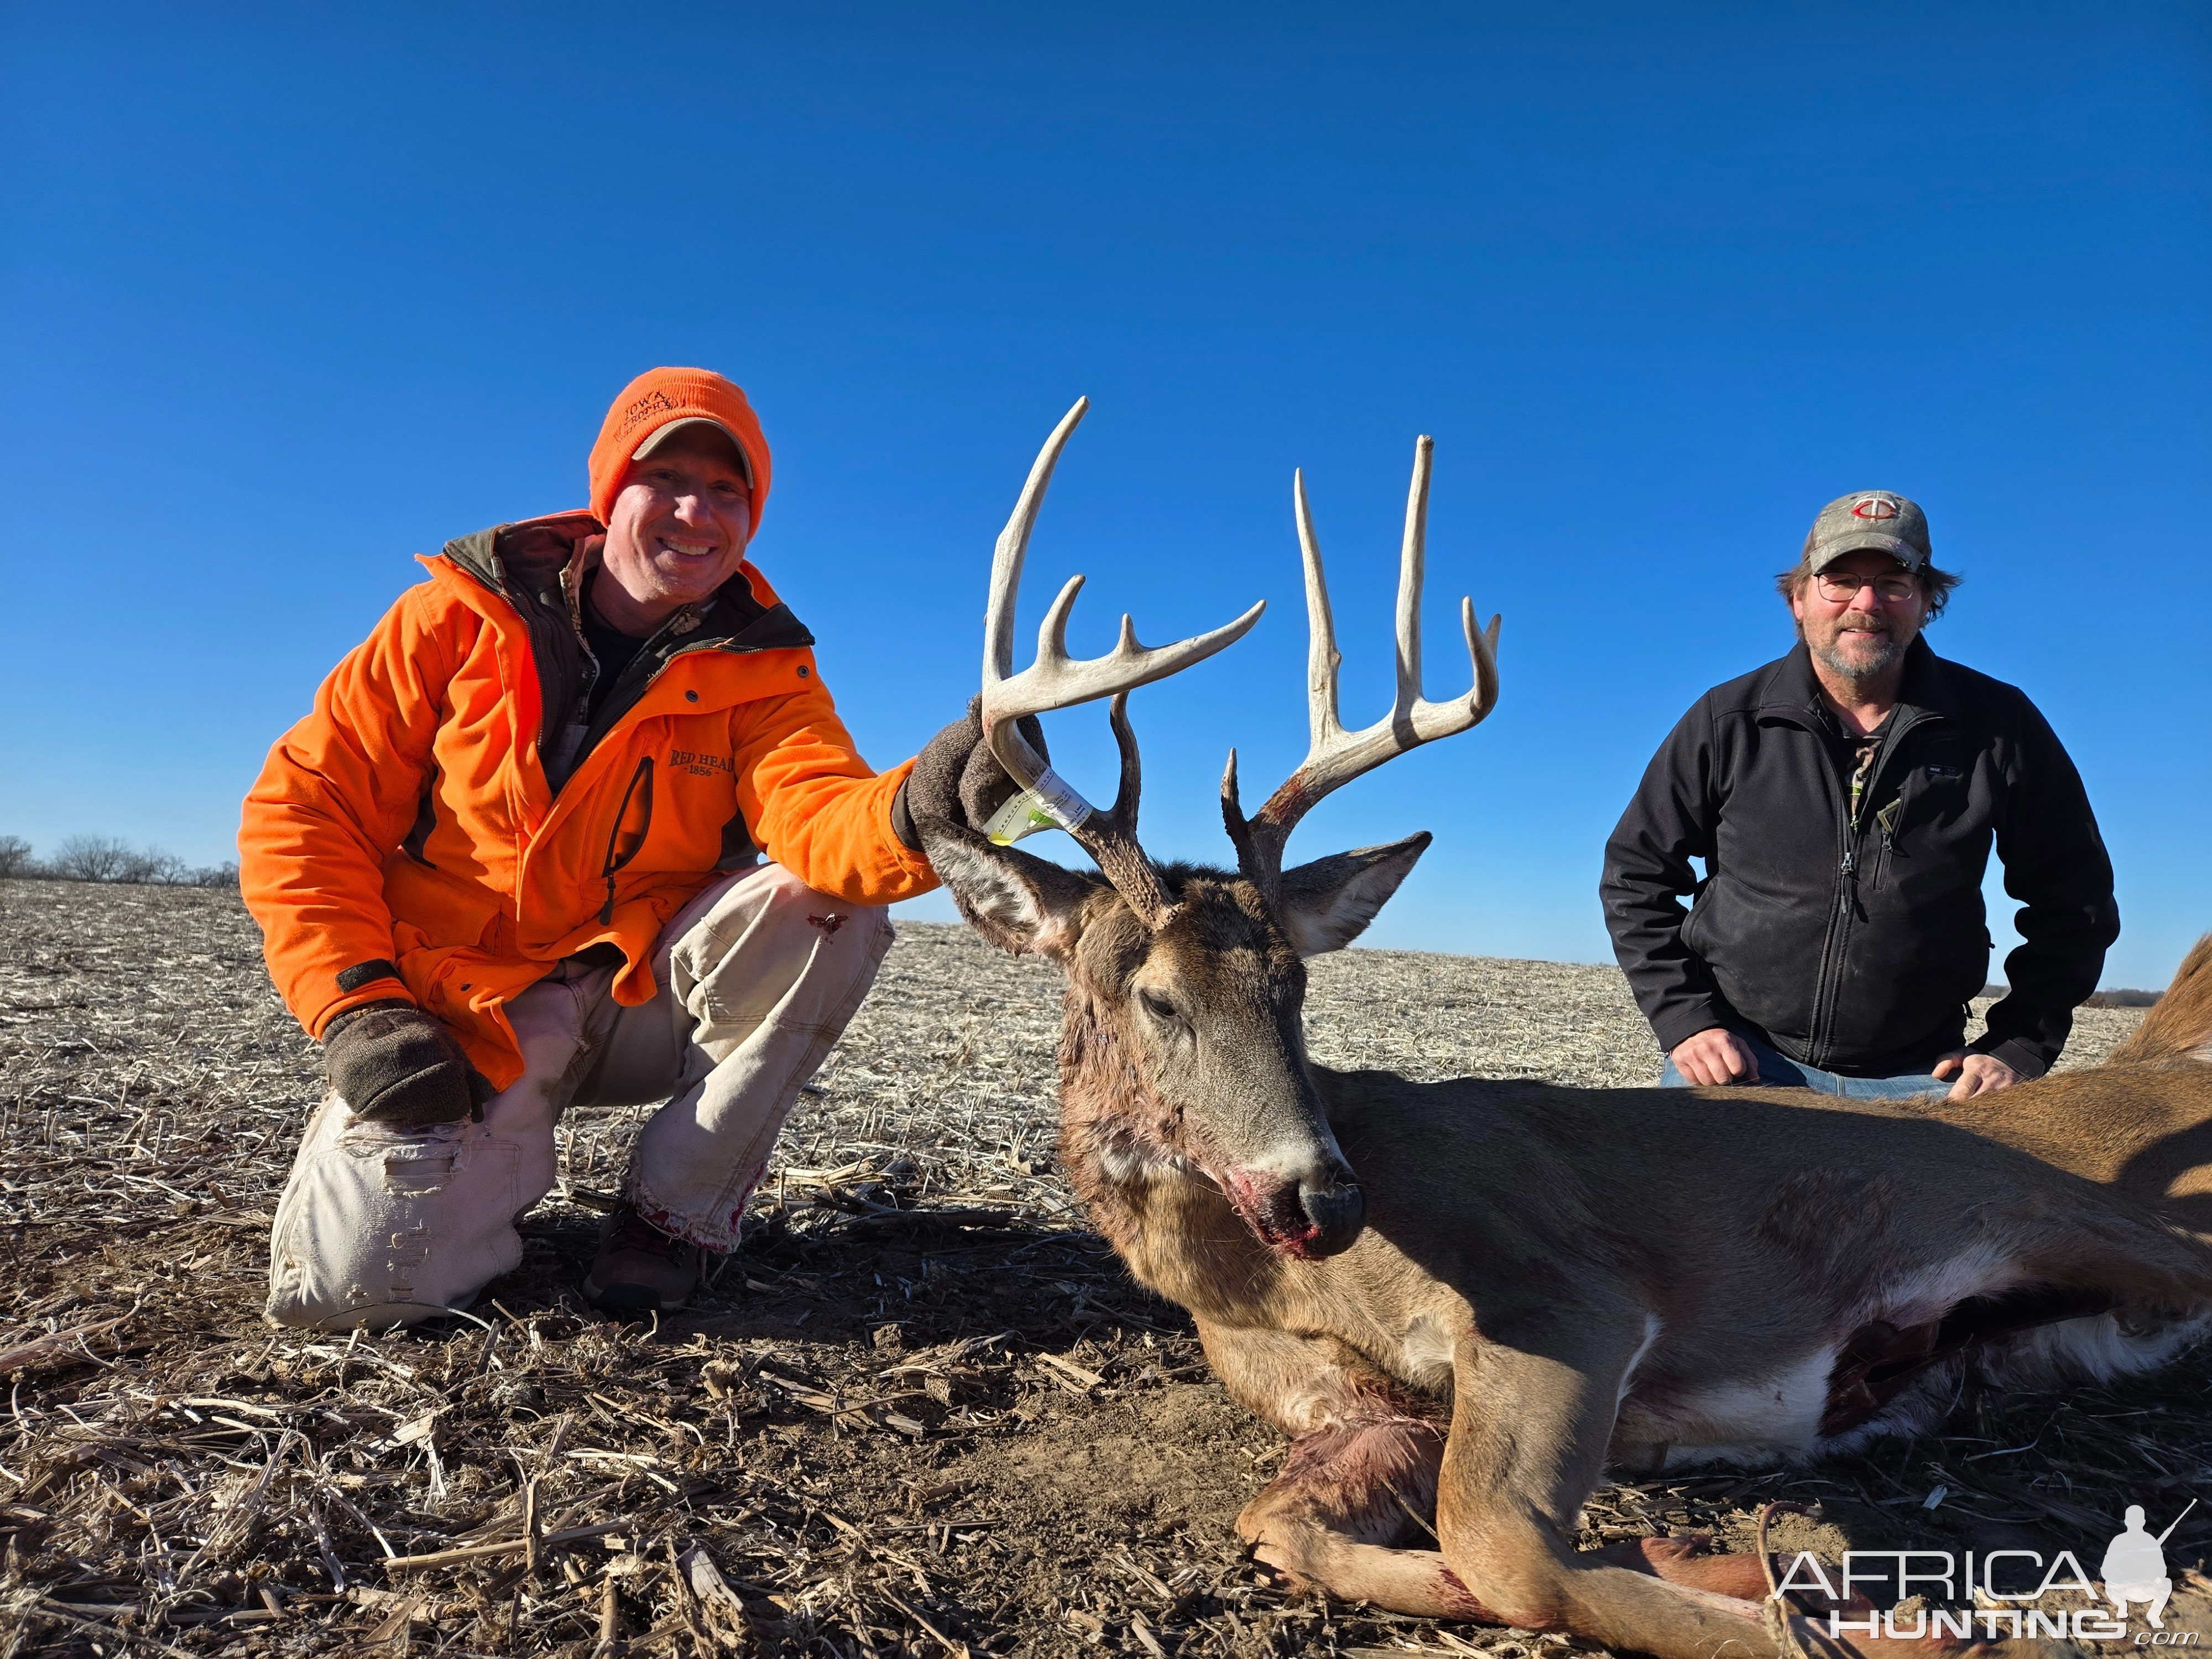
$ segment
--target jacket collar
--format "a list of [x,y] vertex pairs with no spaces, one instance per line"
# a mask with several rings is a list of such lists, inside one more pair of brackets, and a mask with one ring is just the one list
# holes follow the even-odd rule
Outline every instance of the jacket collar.
[[[1757,712],[1760,717],[1775,716],[1828,732],[1838,726],[1820,692],[1808,646],[1801,641],[1789,654],[1771,665],[1764,678]],[[1954,716],[1959,706],[1958,689],[1948,662],[1936,655],[1922,636],[1917,636],[1907,650],[1893,731],[1931,716]]]
[[[534,603],[565,615],[561,579],[565,572],[573,588],[599,561],[605,530],[590,513],[578,510],[495,526],[446,543],[444,554],[467,575],[520,608]],[[670,619],[685,647],[722,646],[744,651],[810,647],[816,641],[747,560],[710,599]]]

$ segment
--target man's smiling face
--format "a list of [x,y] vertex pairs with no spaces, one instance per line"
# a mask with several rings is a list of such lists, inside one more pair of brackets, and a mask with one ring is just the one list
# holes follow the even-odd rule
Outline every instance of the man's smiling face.
[[629,468],[610,513],[602,568],[633,603],[635,614],[656,625],[679,607],[707,599],[736,571],[751,532],[751,491],[732,441],[718,431],[699,426],[676,434]]
[[[1833,561],[1820,575],[1803,580],[1791,604],[1802,635],[1816,659],[1835,674],[1855,683],[1878,678],[1897,665],[1926,620],[1926,599],[1921,583],[1887,553],[1869,550],[1851,553]],[[1856,588],[1852,592],[1840,591],[1846,583]],[[1823,577],[1839,579],[1824,584]]]

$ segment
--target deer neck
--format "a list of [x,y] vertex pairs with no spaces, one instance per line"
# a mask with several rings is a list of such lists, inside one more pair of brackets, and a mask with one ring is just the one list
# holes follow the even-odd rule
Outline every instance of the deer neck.
[[1204,1317],[1231,1319],[1269,1299],[1280,1265],[1252,1236],[1221,1191],[1174,1150],[1175,1111],[1152,1086],[1118,1008],[1072,981],[1066,995],[1060,1055],[1062,1071],[1060,1158],[1095,1226],[1146,1285]]

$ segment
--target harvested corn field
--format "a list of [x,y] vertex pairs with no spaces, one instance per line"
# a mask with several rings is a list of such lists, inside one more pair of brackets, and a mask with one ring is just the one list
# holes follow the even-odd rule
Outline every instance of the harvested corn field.
[[[1207,1374],[1182,1313],[1138,1289],[1090,1232],[1053,1166],[1058,974],[994,953],[957,927],[905,926],[868,1002],[807,1097],[757,1200],[747,1249],[724,1262],[703,1305],[656,1330],[606,1323],[573,1295],[637,1110],[573,1113],[562,1129],[564,1188],[524,1224],[525,1265],[437,1331],[331,1338],[270,1331],[258,1319],[270,1212],[319,1082],[315,1053],[268,990],[253,928],[230,894],[15,882],[0,889],[0,1653],[415,1653],[1212,1654],[1564,1651],[1558,1639],[1425,1623],[1279,1591],[1237,1548],[1231,1518],[1281,1463],[1282,1439],[1231,1405]],[[1967,1399],[1945,1436],[1802,1472],[1741,1471],[1610,1486],[1589,1506],[1583,1542],[1698,1531],[1742,1549],[1760,1504],[1820,1504],[1787,1546],[2100,1550],[2130,1502],[2165,1520],[2212,1486],[2212,1420],[2198,1367],[2128,1392]],[[1653,1072],[1652,1044],[1612,969],[1358,951],[1316,962],[1309,1023],[1317,1058],[1424,1076],[1532,1074],[1580,1085],[1639,1082]],[[2091,1063],[2139,1020],[2139,1010],[2085,1010],[2069,1063]],[[2212,1526],[2200,1508],[2166,1545],[2174,1568],[2198,1562]]]

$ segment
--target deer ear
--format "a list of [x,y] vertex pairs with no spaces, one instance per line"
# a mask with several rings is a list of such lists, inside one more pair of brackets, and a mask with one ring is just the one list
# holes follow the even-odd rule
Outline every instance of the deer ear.
[[1081,908],[1093,885],[1085,877],[1058,865],[995,843],[975,831],[941,819],[918,819],[916,825],[927,857],[969,924],[988,940],[1009,952],[1064,957],[1079,933]]
[[1303,958],[1343,948],[1358,937],[1391,896],[1433,838],[1425,830],[1396,843],[1346,852],[1317,860],[1285,872],[1277,907],[1285,934]]

